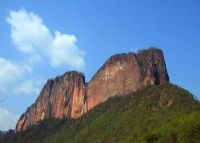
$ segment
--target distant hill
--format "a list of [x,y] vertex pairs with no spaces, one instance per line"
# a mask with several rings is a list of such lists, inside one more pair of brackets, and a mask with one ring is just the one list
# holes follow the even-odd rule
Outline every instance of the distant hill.
[[6,131],[0,131],[0,142],[4,140],[5,138],[9,138],[13,136],[14,136],[15,132],[14,130],[10,130]]
[[35,125],[23,132],[18,133],[11,137],[1,142],[4,143],[200,143],[200,103],[193,98],[192,94],[185,90],[169,83],[164,83],[166,84],[148,86],[131,93],[126,96],[117,96],[110,98],[105,102],[97,106],[76,120],[65,118],[61,120],[50,118],[41,122],[39,125]]

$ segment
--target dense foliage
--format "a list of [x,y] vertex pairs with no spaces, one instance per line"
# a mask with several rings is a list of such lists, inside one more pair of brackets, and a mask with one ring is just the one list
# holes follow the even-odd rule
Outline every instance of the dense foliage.
[[155,143],[200,143],[200,105],[199,101],[195,100],[191,94],[187,91],[171,84],[164,84],[159,86],[151,86],[141,89],[126,96],[120,97],[113,97],[95,108],[94,109],[77,120],[73,120],[65,119],[61,120],[51,119],[46,120],[26,131],[15,135],[2,142],[7,143]]

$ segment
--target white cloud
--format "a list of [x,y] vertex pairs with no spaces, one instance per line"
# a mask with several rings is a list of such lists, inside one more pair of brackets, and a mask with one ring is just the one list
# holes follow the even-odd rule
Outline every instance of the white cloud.
[[8,90],[10,83],[13,83],[18,80],[23,76],[23,74],[27,73],[31,71],[31,68],[28,66],[21,66],[13,63],[5,59],[0,57],[0,68],[1,66],[0,75],[0,92],[6,92]]
[[10,129],[14,129],[18,119],[19,119],[19,116],[17,115],[15,115],[11,113],[5,109],[0,108],[0,130],[6,131]]
[[[17,11],[11,11],[9,17],[7,17],[7,21],[11,26],[11,35],[12,39],[18,50],[24,53],[31,54],[37,54],[38,50],[43,46],[44,46],[51,41],[52,38],[47,27],[44,25],[43,24],[42,19],[33,13],[28,13],[24,10],[21,10]],[[42,47],[45,48],[47,47]]]
[[40,90],[41,85],[45,82],[42,80],[37,80],[31,79],[33,80],[27,80],[23,82],[16,86],[15,90],[14,88],[14,93],[18,95],[35,95],[39,94],[39,93],[41,89]]
[[50,52],[49,54],[50,54],[51,65],[54,67],[60,66],[63,65],[68,65],[73,68],[77,68],[79,69],[83,67],[84,66],[84,62],[83,55],[84,57],[84,52],[80,51],[75,44],[75,43],[77,40],[75,36],[73,35],[62,34],[58,31],[56,31],[55,34],[55,39],[53,39]]
[[14,63],[10,61],[0,57],[0,68],[1,66],[0,75],[0,92],[1,94],[5,94],[26,95],[34,95],[38,94],[44,82],[42,81],[44,80],[38,80],[32,79],[28,80],[24,77],[26,76],[30,73],[32,72],[32,68],[28,65],[20,65],[16,63]]
[[47,26],[43,24],[43,20],[37,15],[32,12],[28,12],[23,9],[16,11],[10,11],[9,15],[6,19],[9,24],[10,24],[11,28],[11,36],[13,43],[18,51],[28,56],[28,60],[26,60],[26,64],[19,64],[19,62],[13,62],[9,60],[0,57],[0,68],[1,66],[0,75],[0,93],[8,95],[8,94],[23,95],[34,95],[38,94],[40,90],[43,83],[41,80],[29,79],[27,77],[35,74],[31,71],[33,71],[33,63],[39,63],[48,59],[49,63],[52,67],[66,66],[72,69],[76,69],[81,70],[83,69],[85,65],[83,55],[84,57],[84,52],[79,49],[76,45],[77,38],[74,35],[62,34],[58,31],[55,32],[55,36],[51,34]]
[[25,71],[25,70],[18,65],[15,64],[5,59],[0,57],[0,68],[1,66],[0,75],[0,84],[2,80],[11,81],[12,81],[16,79],[22,75]]
[[26,10],[22,9],[21,10],[15,11],[11,11],[9,17],[7,17],[7,21],[11,26],[11,36],[14,44],[19,51],[30,56],[33,61],[38,61],[42,60],[42,57],[47,57],[49,60],[49,62],[53,67],[66,66],[70,67],[72,69],[76,69],[80,70],[84,68],[85,65],[84,60],[84,52],[77,47],[76,44],[76,38],[74,35],[62,34],[58,31],[55,32],[55,36],[50,33],[50,31],[47,26],[43,24],[43,20],[37,15],[32,12],[27,12]]

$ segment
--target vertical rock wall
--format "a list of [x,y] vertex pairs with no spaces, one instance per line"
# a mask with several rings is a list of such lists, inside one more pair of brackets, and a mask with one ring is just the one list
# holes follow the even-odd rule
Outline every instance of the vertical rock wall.
[[110,97],[114,96],[125,95],[130,92],[138,89],[148,85],[158,85],[169,81],[165,63],[163,53],[160,49],[151,48],[146,50],[143,50],[137,53],[119,54],[115,55],[108,59],[102,67],[96,73],[88,84],[85,84],[85,77],[80,73],[74,71],[65,73],[64,75],[57,77],[53,80],[48,80],[35,103],[21,116],[17,124],[16,129],[17,132],[24,130],[31,126],[39,121],[52,117],[61,119],[65,117],[76,119],[85,113],[92,109],[99,104],[105,101]]

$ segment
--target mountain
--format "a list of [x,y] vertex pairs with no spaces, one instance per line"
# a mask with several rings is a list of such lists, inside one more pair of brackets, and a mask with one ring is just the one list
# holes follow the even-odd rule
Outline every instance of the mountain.
[[6,131],[0,131],[0,142],[4,140],[5,138],[9,138],[13,136],[15,133],[15,131],[13,130],[10,130]]
[[79,118],[84,114],[91,110],[95,107],[109,98],[115,96],[123,96],[138,89],[145,87],[149,85],[158,85],[163,84],[169,81],[164,58],[162,50],[154,48],[149,48],[149,49],[141,51],[137,53],[119,54],[111,56],[105,63],[97,72],[89,82],[90,83],[85,83],[85,78],[83,74],[75,71],[68,72],[63,75],[47,81],[35,103],[30,107],[27,110],[20,118],[16,126],[16,132],[20,132],[26,130],[40,121],[51,118],[51,117],[59,119],[67,118],[71,119],[75,119]]
[[169,83],[165,83],[161,85],[151,85],[137,90],[126,95],[112,97],[95,107],[87,113],[75,120],[67,118],[61,119],[63,120],[51,118],[44,120],[38,124],[5,140],[1,143],[95,143],[167,143],[200,143],[200,105],[199,101],[195,100],[189,92],[179,87]]
[[4,139],[4,137],[6,133],[7,132],[1,131],[0,132],[0,141],[3,137]]

